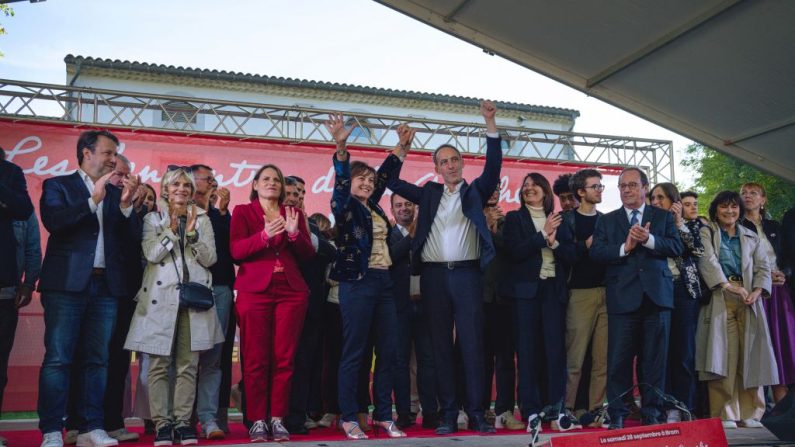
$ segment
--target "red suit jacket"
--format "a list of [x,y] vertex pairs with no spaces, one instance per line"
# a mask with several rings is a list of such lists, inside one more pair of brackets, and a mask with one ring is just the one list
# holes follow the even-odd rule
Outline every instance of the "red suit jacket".
[[[264,292],[269,286],[277,258],[281,261],[289,285],[296,291],[309,293],[309,289],[304,280],[297,262],[310,260],[315,254],[303,213],[298,209],[299,233],[295,240],[290,240],[286,232],[269,239],[263,232],[265,223],[263,210],[258,199],[253,199],[250,203],[236,206],[232,215],[230,233],[230,249],[233,259],[240,263],[234,289],[244,292]],[[280,205],[280,214],[286,218],[285,207]]]

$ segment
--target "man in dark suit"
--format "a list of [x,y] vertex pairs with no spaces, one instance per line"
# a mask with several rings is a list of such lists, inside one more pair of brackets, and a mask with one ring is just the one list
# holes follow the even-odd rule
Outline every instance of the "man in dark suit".
[[631,167],[623,170],[619,178],[619,188],[623,207],[599,217],[594,230],[590,255],[593,261],[608,264],[605,278],[608,316],[608,367],[607,396],[611,421],[610,428],[623,428],[623,420],[627,413],[622,397],[633,388],[633,358],[638,355],[645,385],[641,387],[642,399],[643,424],[657,424],[662,413],[663,403],[658,393],[664,390],[671,312],[673,305],[673,280],[666,258],[679,256],[684,249],[671,213],[645,204],[648,187],[648,178],[640,168]]
[[394,286],[398,323],[398,351],[395,372],[395,403],[398,416],[396,423],[401,430],[415,424],[416,413],[411,411],[411,385],[410,362],[412,349],[415,353],[417,366],[416,385],[422,410],[422,424],[424,428],[437,428],[439,420],[432,345],[428,333],[428,321],[422,310],[419,281],[419,276],[411,275],[410,250],[416,228],[415,213],[416,205],[395,193],[390,198],[392,211],[396,225],[390,235],[390,256],[392,260],[390,271]]
[[[105,432],[103,404],[107,375],[109,345],[116,318],[119,298],[128,298],[137,285],[129,284],[129,276],[125,270],[128,264],[125,241],[141,239],[141,225],[133,210],[133,196],[138,186],[138,177],[127,176],[121,190],[108,183],[115,171],[118,139],[108,131],[86,131],[80,135],[77,144],[78,171],[72,174],[49,179],[44,182],[40,206],[42,222],[50,234],[39,283],[45,320],[45,355],[40,373],[38,411],[40,420],[39,427],[44,436],[42,447],[57,447],[62,445],[63,416],[66,411],[66,401],[70,386],[80,387],[76,416],[83,422],[77,440],[78,445],[108,446],[119,444]],[[82,353],[81,374],[78,383],[70,384],[70,369],[77,350]]]
[[487,154],[483,172],[471,185],[464,181],[462,174],[464,161],[459,151],[454,146],[442,145],[433,155],[435,170],[443,179],[445,183],[429,182],[421,187],[397,178],[402,160],[393,154],[386,159],[381,169],[388,174],[388,187],[394,192],[420,206],[416,234],[412,241],[412,263],[416,273],[421,271],[421,291],[424,310],[431,324],[431,338],[433,346],[439,398],[443,421],[436,430],[437,434],[448,434],[457,431],[457,411],[455,389],[453,332],[455,326],[459,344],[463,354],[466,395],[465,400],[471,426],[483,433],[493,433],[495,428],[484,419],[483,394],[484,389],[483,302],[482,271],[495,256],[495,250],[483,210],[498,184],[502,160],[501,142],[495,122],[496,106],[488,101],[483,101],[480,106],[487,125]]
[[[5,160],[5,155],[0,162],[0,246],[7,248],[6,253],[15,253],[16,241],[12,224],[13,220],[26,221],[33,212],[33,206],[27,191],[26,182],[22,170],[14,164]],[[0,288],[18,285],[19,279],[16,257],[8,256],[0,256]]]

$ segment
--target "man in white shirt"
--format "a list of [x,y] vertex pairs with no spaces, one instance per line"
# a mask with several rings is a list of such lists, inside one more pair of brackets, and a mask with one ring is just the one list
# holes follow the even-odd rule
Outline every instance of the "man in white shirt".
[[[78,171],[72,174],[48,179],[43,183],[40,210],[43,224],[50,234],[48,241],[39,284],[44,309],[45,331],[45,354],[40,372],[38,410],[44,447],[60,447],[63,443],[61,432],[70,386],[79,387],[76,412],[81,424],[77,441],[78,446],[109,446],[119,444],[105,432],[103,402],[107,377],[109,345],[117,313],[118,299],[133,296],[140,284],[131,284],[125,267],[128,256],[124,241],[141,239],[141,225],[133,210],[133,196],[138,187],[138,177],[127,176],[122,182],[122,190],[108,184],[115,171],[118,138],[108,131],[86,131],[80,135],[77,145]],[[77,383],[70,383],[70,369],[78,350],[82,354]]]
[[393,154],[386,159],[381,169],[389,174],[388,188],[420,207],[415,236],[412,241],[412,266],[415,273],[421,273],[421,291],[424,310],[429,321],[437,376],[437,383],[442,421],[435,433],[442,435],[457,431],[457,401],[455,393],[453,336],[454,328],[463,355],[466,396],[461,396],[473,428],[482,433],[493,433],[495,428],[484,419],[483,394],[484,390],[483,301],[482,271],[495,256],[495,250],[483,210],[499,182],[502,159],[501,141],[496,126],[496,107],[492,102],[482,101],[481,112],[487,125],[486,134],[487,150],[485,166],[481,175],[469,185],[462,177],[464,160],[459,150],[450,145],[443,145],[436,150],[433,157],[436,173],[443,178],[443,183],[429,182],[421,187],[399,179],[395,175],[402,160]]

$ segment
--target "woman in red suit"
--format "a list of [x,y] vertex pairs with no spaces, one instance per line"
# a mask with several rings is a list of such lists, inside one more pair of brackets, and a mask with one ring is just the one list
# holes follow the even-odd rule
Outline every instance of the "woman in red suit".
[[232,257],[241,264],[235,283],[237,294],[235,306],[240,327],[241,347],[244,360],[242,373],[246,396],[246,416],[254,422],[250,430],[251,442],[267,441],[269,436],[276,441],[289,440],[289,433],[282,424],[282,417],[287,415],[295,349],[301,332],[308,301],[309,290],[299,270],[298,262],[308,260],[315,255],[304,216],[300,210],[284,206],[285,184],[282,172],[275,165],[265,165],[257,172],[252,184],[251,203],[235,207],[231,223],[230,245]]

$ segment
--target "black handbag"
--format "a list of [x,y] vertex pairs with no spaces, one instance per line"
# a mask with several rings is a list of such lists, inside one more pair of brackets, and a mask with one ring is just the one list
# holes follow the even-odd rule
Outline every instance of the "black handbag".
[[[179,246],[182,254],[183,270],[183,277],[177,287],[179,291],[179,300],[180,306],[201,311],[205,311],[211,309],[214,305],[214,298],[212,290],[208,287],[202,284],[190,281],[190,276],[185,257],[185,252],[182,232],[180,232]],[[169,250],[171,255],[174,267],[178,277],[179,275],[173,250]]]

